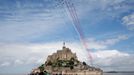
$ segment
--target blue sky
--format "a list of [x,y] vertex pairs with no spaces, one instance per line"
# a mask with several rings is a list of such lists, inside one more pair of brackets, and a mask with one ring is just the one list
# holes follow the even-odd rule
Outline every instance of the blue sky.
[[[0,57],[0,73],[7,73],[6,71],[10,69],[9,73],[26,73],[32,70],[31,69],[36,67],[45,61],[48,54],[54,53],[57,49],[61,49],[63,40],[67,43],[67,47],[71,48],[75,52],[77,53],[80,60],[85,61],[90,64],[87,53],[84,49],[80,41],[78,34],[73,25],[72,19],[66,6],[59,3],[63,0],[0,0]],[[80,23],[80,27],[83,32],[84,38],[88,44],[88,46],[91,52],[93,59],[94,66],[100,67],[105,70],[134,70],[133,66],[134,62],[133,58],[134,56],[134,29],[134,0],[69,0],[70,3],[73,3],[76,9]]]

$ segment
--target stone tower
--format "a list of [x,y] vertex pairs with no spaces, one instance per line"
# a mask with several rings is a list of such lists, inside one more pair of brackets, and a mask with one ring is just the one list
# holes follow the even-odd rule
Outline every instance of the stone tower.
[[72,51],[68,48],[66,48],[65,43],[64,41],[63,45],[62,50],[57,50],[57,52],[52,54],[53,55],[49,55],[47,59],[47,61],[49,61],[53,62],[57,60],[70,60],[72,58],[77,60],[77,58],[76,53],[72,53]]

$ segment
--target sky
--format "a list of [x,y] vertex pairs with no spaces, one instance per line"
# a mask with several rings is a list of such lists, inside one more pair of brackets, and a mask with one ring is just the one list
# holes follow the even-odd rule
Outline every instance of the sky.
[[0,73],[28,73],[34,68],[38,67],[40,64],[44,63],[48,55],[52,54],[58,50],[62,49],[63,42],[66,42],[66,47],[69,47],[72,51],[76,53],[80,61],[84,61],[88,64],[91,65],[89,54],[92,56],[92,60],[93,66],[98,67],[106,71],[114,71],[112,70],[121,71],[134,71],[134,38],[134,0],[67,0],[74,5],[80,24],[79,26],[85,39],[88,46],[89,51],[86,51],[83,45],[80,40],[78,31],[76,29],[72,19],[65,3],[61,2],[65,0],[0,0]]

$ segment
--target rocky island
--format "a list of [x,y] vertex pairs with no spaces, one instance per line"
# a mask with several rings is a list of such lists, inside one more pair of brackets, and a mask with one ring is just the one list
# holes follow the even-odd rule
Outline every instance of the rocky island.
[[66,48],[64,45],[62,49],[63,50],[57,50],[57,52],[52,54],[53,55],[49,55],[47,58],[46,62],[37,68],[32,70],[33,71],[29,74],[32,75],[102,75],[103,73],[103,72],[100,68],[96,68],[88,65],[84,62],[79,61],[76,55],[76,53],[74,53],[70,50],[72,49]]

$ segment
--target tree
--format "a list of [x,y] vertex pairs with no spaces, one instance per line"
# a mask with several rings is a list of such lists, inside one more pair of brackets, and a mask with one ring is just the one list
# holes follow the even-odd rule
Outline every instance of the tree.
[[70,68],[71,70],[74,69],[73,65],[71,65]]
[[83,65],[87,65],[86,62],[83,62]]
[[44,64],[43,64],[37,68],[41,69],[40,70],[42,73],[44,70]]
[[69,65],[74,65],[74,62],[73,61],[69,61]]

